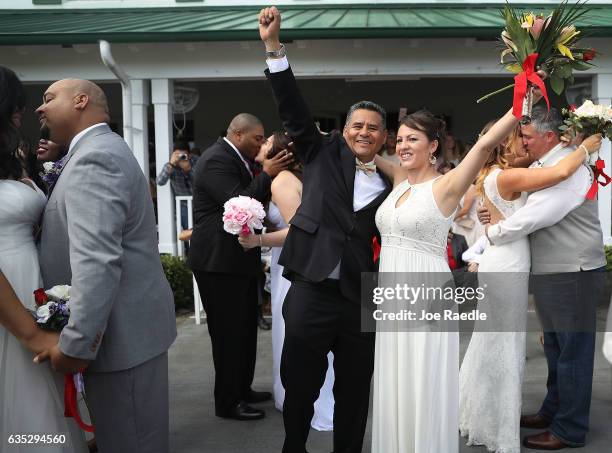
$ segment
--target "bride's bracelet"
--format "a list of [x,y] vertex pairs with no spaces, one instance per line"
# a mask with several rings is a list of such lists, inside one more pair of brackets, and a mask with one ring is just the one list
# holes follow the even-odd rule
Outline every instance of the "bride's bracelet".
[[580,148],[584,149],[585,153],[585,161],[588,161],[590,155],[588,149],[582,143],[579,147],[580,150]]
[[263,247],[262,238],[262,234],[260,234],[258,235],[259,239],[259,244],[260,248]]

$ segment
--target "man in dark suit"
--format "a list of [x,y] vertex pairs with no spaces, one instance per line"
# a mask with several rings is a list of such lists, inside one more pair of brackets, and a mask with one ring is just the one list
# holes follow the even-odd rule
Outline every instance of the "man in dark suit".
[[271,84],[283,124],[294,142],[295,150],[304,166],[302,202],[293,218],[280,260],[292,284],[284,302],[285,338],[281,363],[281,376],[286,392],[283,411],[286,434],[283,453],[304,453],[315,401],[325,377],[328,351],[333,351],[335,379],[334,453],[361,453],[368,412],[370,385],[374,361],[374,333],[361,331],[360,273],[378,270],[373,258],[373,238],[378,234],[374,219],[376,210],[389,193],[389,184],[376,171],[372,161],[386,139],[386,114],[381,107],[365,100],[350,107],[343,133],[326,136],[320,134],[300,93],[279,40],[280,14],[276,8],[266,8],[260,13],[259,24],[261,39],[265,43],[269,69],[266,74]]
[[204,152],[195,166],[193,207],[194,215],[194,225],[188,262],[194,273],[202,298],[212,345],[215,370],[215,408],[217,416],[242,420],[251,420],[264,417],[264,412],[250,407],[248,403],[261,402],[271,397],[270,392],[256,392],[251,389],[254,374],[256,354],[258,279],[261,267],[260,247],[244,251],[234,236],[224,231],[222,218],[225,201],[240,195],[252,197],[263,203],[270,197],[271,179],[291,162],[291,156],[281,153],[270,160],[264,160],[262,171],[255,177],[251,168],[253,159],[257,155],[264,140],[264,129],[259,119],[252,115],[244,113],[236,116],[231,122],[227,130],[227,137],[221,138]]

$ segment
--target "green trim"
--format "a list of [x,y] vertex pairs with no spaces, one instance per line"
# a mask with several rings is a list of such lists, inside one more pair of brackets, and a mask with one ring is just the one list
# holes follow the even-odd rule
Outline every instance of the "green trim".
[[176,3],[200,3],[204,2],[204,0],[175,0]]
[[62,0],[32,0],[32,4],[35,5],[58,5],[62,3]]
[[[76,44],[95,43],[102,38],[112,42],[175,42],[198,41],[255,41],[259,39],[256,18],[260,8],[253,6],[211,7],[192,5],[158,8],[60,9],[0,10],[0,45]],[[397,4],[389,5],[294,5],[283,7],[283,22],[282,39],[286,41],[302,39],[364,39],[387,38],[462,38],[497,39],[503,26],[499,5],[450,4],[418,5]],[[577,23],[591,37],[612,37],[612,5],[595,5],[589,8],[591,12]],[[529,10],[543,10],[552,6],[529,5]]]

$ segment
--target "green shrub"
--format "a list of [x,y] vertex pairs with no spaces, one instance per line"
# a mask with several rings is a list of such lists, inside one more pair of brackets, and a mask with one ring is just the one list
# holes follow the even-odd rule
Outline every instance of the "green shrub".
[[172,289],[174,295],[175,305],[177,309],[182,308],[189,309],[193,307],[193,285],[192,272],[188,267],[184,259],[171,255],[163,254],[160,255],[163,268],[167,279]]
[[605,252],[607,264],[606,265],[606,271],[612,272],[612,245],[610,246],[605,246]]

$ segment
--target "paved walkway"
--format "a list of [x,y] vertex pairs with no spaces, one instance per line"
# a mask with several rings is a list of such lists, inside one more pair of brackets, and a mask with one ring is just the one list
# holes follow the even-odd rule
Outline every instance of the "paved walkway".
[[[259,406],[266,410],[266,418],[260,421],[244,422],[220,419],[214,416],[213,393],[214,374],[209,336],[205,324],[195,325],[194,320],[187,317],[180,317],[178,321],[179,337],[170,351],[170,385],[171,453],[280,453],[284,435],[281,414],[268,402]],[[591,419],[591,430],[586,447],[575,451],[587,453],[609,453],[612,449],[612,370],[601,353],[601,334],[598,339]],[[524,401],[524,412],[532,412],[538,408],[545,391],[546,369],[545,359],[536,334],[530,332],[528,339],[526,375],[523,389]],[[258,390],[270,390],[272,386],[271,377],[271,332],[259,330],[258,358],[254,388]],[[329,453],[332,448],[332,434],[311,431],[308,448],[311,453]],[[486,453],[486,449],[481,447],[467,447],[461,442],[461,453]],[[371,433],[369,422],[363,452],[369,453]],[[463,353],[469,340],[469,335],[462,335],[461,347]]]

